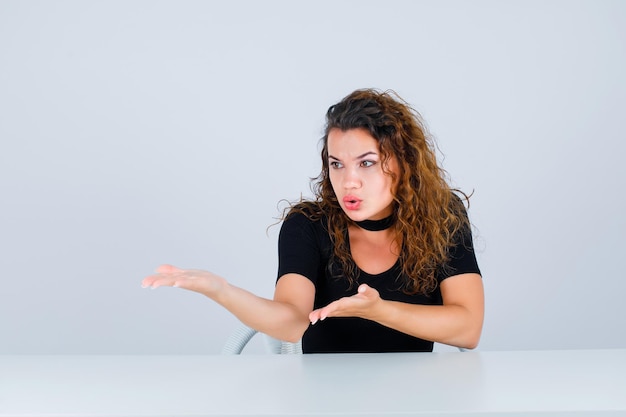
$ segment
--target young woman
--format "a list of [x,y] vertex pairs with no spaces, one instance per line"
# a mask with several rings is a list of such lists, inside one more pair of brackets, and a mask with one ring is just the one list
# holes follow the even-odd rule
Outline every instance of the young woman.
[[437,164],[434,148],[417,113],[394,93],[358,89],[328,110],[322,153],[322,170],[315,184],[316,200],[302,202],[291,207],[283,222],[279,238],[279,271],[273,300],[265,299],[230,284],[223,278],[206,271],[182,269],[167,265],[159,267],[156,274],[143,279],[143,287],[176,286],[201,293],[222,305],[250,327],[278,339],[295,342],[302,339],[303,353],[432,351],[434,341],[465,348],[477,347],[482,329],[484,301],[482,281],[474,253],[470,225],[462,201],[446,182],[445,173]]

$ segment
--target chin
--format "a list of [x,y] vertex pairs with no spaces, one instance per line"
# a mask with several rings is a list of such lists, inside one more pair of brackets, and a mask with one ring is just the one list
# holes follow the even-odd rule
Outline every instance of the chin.
[[355,222],[364,221],[364,220],[368,220],[368,216],[363,215],[358,213],[355,213],[345,212],[347,217],[351,220]]
[[353,221],[360,221],[360,216],[356,215],[358,214],[350,211],[349,211],[342,207],[342,211],[343,211],[347,218]]

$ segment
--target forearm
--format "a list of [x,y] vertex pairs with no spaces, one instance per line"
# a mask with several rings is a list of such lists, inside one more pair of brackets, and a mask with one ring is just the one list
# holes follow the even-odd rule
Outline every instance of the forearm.
[[193,269],[183,269],[170,265],[162,265],[156,269],[156,273],[145,278],[142,282],[142,287],[154,289],[163,286],[173,286],[196,292],[204,295],[226,308],[245,324],[259,331],[281,340],[296,341],[300,339],[309,324],[308,315],[312,309],[314,296],[314,287],[310,280],[296,274],[286,274],[290,277],[280,279],[277,284],[274,300],[259,297],[247,291],[230,284],[223,278],[208,271]]
[[287,302],[272,300],[258,296],[248,291],[227,283],[217,295],[210,297],[233,314],[242,322],[252,328],[277,339],[294,342],[300,339],[309,324],[308,316],[302,312],[295,306]]
[[379,304],[367,318],[383,325],[419,338],[432,341],[469,349],[475,348],[479,342],[483,320],[482,311],[473,311],[461,305],[418,305],[386,300],[380,300]]

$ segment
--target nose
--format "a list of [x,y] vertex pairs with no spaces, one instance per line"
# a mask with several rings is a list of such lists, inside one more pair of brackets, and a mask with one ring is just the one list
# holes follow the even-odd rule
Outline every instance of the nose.
[[353,189],[361,187],[361,180],[358,174],[356,169],[352,168],[345,168],[344,171],[343,185],[345,189]]

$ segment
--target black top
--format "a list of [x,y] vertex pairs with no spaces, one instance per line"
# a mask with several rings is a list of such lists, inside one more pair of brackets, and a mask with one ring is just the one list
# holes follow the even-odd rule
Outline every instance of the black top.
[[[382,299],[416,304],[433,305],[442,305],[442,299],[439,286],[429,295],[416,294],[412,296],[401,291],[401,269],[398,261],[390,270],[376,275],[369,274],[359,269],[358,284],[350,287],[346,279],[336,278],[328,270],[329,260],[332,253],[332,244],[326,228],[326,219],[312,221],[303,214],[291,213],[282,225],[279,237],[279,255],[278,278],[288,273],[296,273],[304,276],[312,281],[316,289],[314,308],[321,308],[338,299],[356,294],[358,285],[364,283],[378,290]],[[420,339],[365,319],[357,318],[328,318],[310,326],[304,334],[302,341],[303,353],[312,353],[432,351],[433,342]],[[475,256],[470,232],[466,231],[457,238],[462,241],[450,250],[449,262],[438,271],[437,278],[438,283],[451,276],[466,273],[480,273]]]

